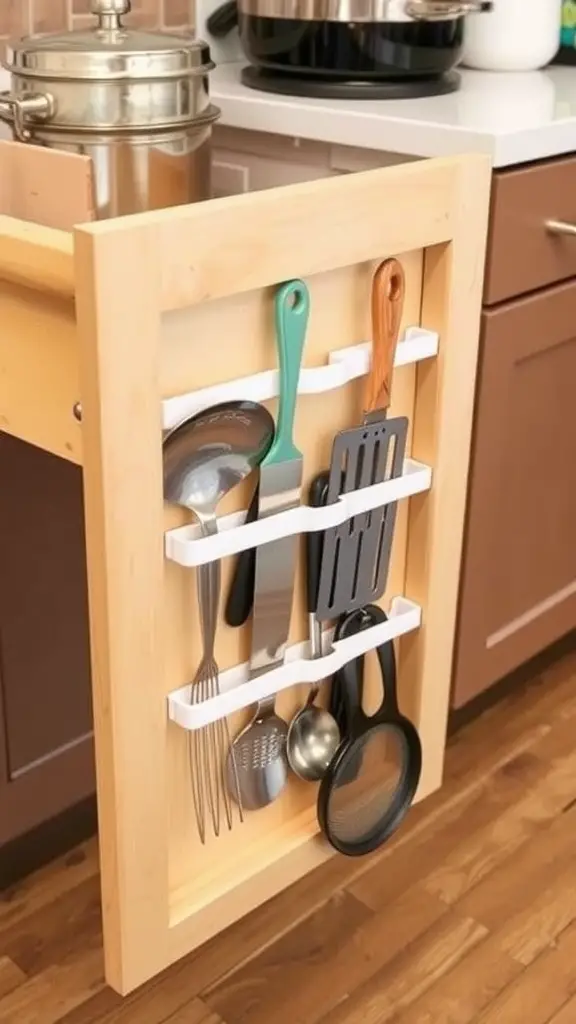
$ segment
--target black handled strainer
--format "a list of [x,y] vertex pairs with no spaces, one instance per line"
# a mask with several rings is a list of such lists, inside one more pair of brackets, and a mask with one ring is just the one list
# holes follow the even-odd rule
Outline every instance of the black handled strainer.
[[[320,826],[333,847],[343,854],[353,856],[368,854],[384,843],[400,825],[411,805],[420,779],[422,760],[421,742],[417,731],[411,721],[402,715],[398,707],[394,648],[391,640],[376,649],[382,675],[383,697],[378,711],[372,716],[366,715],[362,707],[362,693],[364,656],[360,656],[343,667],[335,676],[334,683],[343,705],[347,733],[320,784],[317,809]],[[343,616],[338,625],[335,640],[342,639],[387,620],[386,614],[377,606],[369,605]]]

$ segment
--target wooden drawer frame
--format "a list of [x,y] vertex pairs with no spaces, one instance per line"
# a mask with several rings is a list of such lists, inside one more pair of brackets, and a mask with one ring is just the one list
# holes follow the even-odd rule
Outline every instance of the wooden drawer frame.
[[[292,277],[304,277],[323,299],[309,359],[334,346],[333,330],[367,331],[365,291],[375,262],[393,254],[405,254],[412,315],[441,336],[439,356],[395,378],[394,408],[412,416],[411,455],[433,466],[433,490],[412,499],[401,517],[392,584],[424,607],[424,626],[399,644],[403,702],[420,728],[425,755],[419,799],[441,784],[471,432],[490,177],[489,161],[481,156],[423,162],[83,226],[72,235],[0,218],[0,314],[5,313],[0,341],[0,428],[84,466],[106,973],[108,982],[124,994],[326,859],[332,853],[316,832],[313,788],[297,814],[286,804],[272,832],[265,814],[252,828],[249,853],[241,854],[242,827],[228,845],[212,846],[204,863],[200,849],[189,849],[190,884],[176,886],[172,874],[174,823],[169,799],[183,734],[167,720],[166,696],[190,669],[190,624],[181,581],[163,559],[163,531],[186,520],[162,503],[161,398],[232,372],[230,361],[252,373],[275,361],[265,312],[271,308],[271,286]],[[199,365],[194,337],[235,338],[226,358],[215,361],[208,345]],[[321,468],[327,449],[314,441],[306,453],[311,474]],[[220,663],[230,663],[232,641],[224,637]],[[72,416],[76,401],[82,402],[82,426]],[[346,317],[337,303],[346,294]],[[359,407],[354,399],[343,415]]]

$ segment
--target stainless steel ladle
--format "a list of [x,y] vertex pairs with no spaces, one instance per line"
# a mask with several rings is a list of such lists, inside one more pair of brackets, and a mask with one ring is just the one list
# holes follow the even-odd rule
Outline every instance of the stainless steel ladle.
[[[337,722],[330,712],[314,704],[319,692],[319,685],[315,685],[311,690],[304,706],[296,713],[289,726],[287,738],[287,755],[290,766],[296,775],[305,781],[313,782],[321,780],[337,750],[340,742],[340,732]],[[314,615],[310,615],[310,641],[312,658],[316,659],[322,656],[321,628]]]
[[[315,782],[322,778],[340,744],[340,732],[338,724],[330,712],[314,704],[319,691],[319,683],[311,689],[305,705],[296,713],[290,724],[287,737],[287,756],[290,766],[296,775],[306,781]],[[311,658],[315,660],[322,657],[322,628],[317,616],[317,604],[324,542],[323,533],[306,533],[306,556],[307,570],[306,577],[307,605],[309,620],[309,637]],[[312,482],[309,495],[310,506],[320,507],[325,504],[330,473],[322,472]]]
[[[222,498],[252,472],[262,461],[271,444],[275,429],[274,420],[264,406],[248,401],[231,401],[213,407],[193,417],[165,434],[163,441],[164,500],[192,511],[198,520],[203,537],[218,533],[216,510]],[[206,727],[200,738],[191,731],[190,739],[191,782],[196,819],[201,840],[205,841],[205,793],[208,802],[215,834],[220,834],[220,795],[223,800],[228,826],[232,827],[232,809],[223,774],[227,752],[232,746],[227,720],[223,719]],[[220,562],[214,561],[197,567],[197,585],[203,648],[202,658],[192,685],[191,702],[203,701],[219,694],[218,669],[214,655],[214,648],[220,593]],[[236,789],[241,819],[242,812],[237,772],[235,767]]]

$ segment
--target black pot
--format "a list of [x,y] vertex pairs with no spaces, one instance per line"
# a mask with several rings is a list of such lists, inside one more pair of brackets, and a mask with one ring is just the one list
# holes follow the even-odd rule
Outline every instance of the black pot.
[[257,67],[267,70],[305,76],[323,76],[331,79],[396,80],[433,78],[444,74],[457,65],[462,52],[464,18],[439,21],[397,22],[390,21],[349,23],[338,21],[320,21],[288,19],[249,14],[239,11],[239,24],[242,46],[249,61]]

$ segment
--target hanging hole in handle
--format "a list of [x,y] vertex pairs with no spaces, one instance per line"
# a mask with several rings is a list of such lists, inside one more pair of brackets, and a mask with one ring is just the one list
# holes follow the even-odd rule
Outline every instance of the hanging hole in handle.
[[401,273],[396,272],[391,275],[388,284],[388,299],[393,302],[397,301],[400,297],[402,293],[402,287],[403,283]]
[[298,288],[296,288],[288,295],[288,303],[289,307],[292,311],[297,313],[300,312],[304,304],[304,299],[302,291]]

